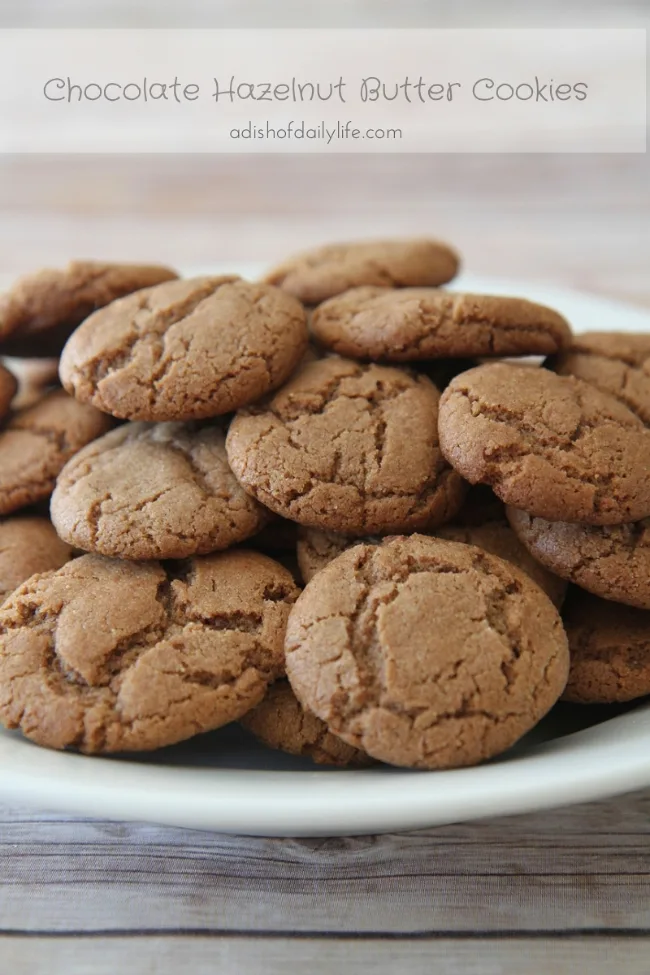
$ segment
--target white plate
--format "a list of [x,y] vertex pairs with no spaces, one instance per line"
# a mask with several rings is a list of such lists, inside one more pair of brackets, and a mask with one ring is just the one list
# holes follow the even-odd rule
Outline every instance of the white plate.
[[[650,704],[644,704],[611,718],[612,709],[559,706],[544,722],[505,756],[478,768],[439,772],[421,772],[382,768],[366,770],[315,770],[312,764],[264,749],[243,731],[233,726],[150,756],[98,759],[40,749],[14,733],[0,732],[0,790],[3,798],[70,813],[258,835],[324,836],[410,829],[481,817],[526,812],[605,797],[650,785]],[[650,330],[650,313],[613,302],[559,288],[464,275],[453,286],[478,291],[522,295],[560,309],[577,329]],[[239,268],[248,276],[257,276],[260,267]]]

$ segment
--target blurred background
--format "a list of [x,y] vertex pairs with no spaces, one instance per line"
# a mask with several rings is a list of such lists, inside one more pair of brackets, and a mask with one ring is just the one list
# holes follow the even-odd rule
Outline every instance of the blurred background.
[[[64,156],[0,157],[0,275],[14,275],[44,265],[59,265],[72,257],[159,261],[188,269],[228,261],[275,261],[291,251],[323,241],[386,235],[430,234],[445,237],[459,248],[470,270],[562,284],[650,305],[650,167],[647,155],[385,155],[377,156]],[[610,27],[650,25],[649,0],[548,0],[543,6],[505,0],[399,0],[331,0],[323,5],[297,0],[231,0],[142,3],[137,0],[0,0],[0,27],[242,27],[249,26]]]

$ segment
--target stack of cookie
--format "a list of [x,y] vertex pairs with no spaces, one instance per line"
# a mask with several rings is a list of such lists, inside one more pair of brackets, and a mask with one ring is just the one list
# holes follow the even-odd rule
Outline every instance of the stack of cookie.
[[[18,410],[11,372],[0,371],[0,409],[8,413],[0,441],[0,593],[7,598],[0,612],[0,721],[46,746],[96,753],[154,749],[237,720],[270,746],[344,766],[380,761],[409,767],[442,768],[479,763],[507,749],[542,718],[558,699],[616,701],[650,693],[644,519],[650,518],[650,432],[647,428],[650,342],[642,337],[573,339],[567,322],[553,310],[519,299],[468,295],[442,289],[459,267],[455,253],[439,241],[419,240],[329,246],[289,260],[258,284],[227,276],[180,280],[169,269],[80,264],[26,278],[0,301],[0,353],[59,356],[60,389],[38,391]],[[51,496],[51,521],[28,508]],[[559,613],[569,581],[574,584],[563,623]],[[549,357],[545,369],[513,357]]]

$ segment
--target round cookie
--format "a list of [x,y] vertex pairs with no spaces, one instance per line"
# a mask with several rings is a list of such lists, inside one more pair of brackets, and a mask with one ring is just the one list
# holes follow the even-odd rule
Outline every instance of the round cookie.
[[428,288],[407,288],[399,290],[362,286],[328,300],[315,310],[311,319],[311,333],[323,346],[342,355],[399,362],[452,357],[463,357],[550,354],[567,346],[571,339],[571,330],[565,319],[553,310],[520,298],[473,295]]
[[34,574],[59,569],[72,558],[72,548],[58,537],[50,521],[44,517],[27,516],[0,520],[0,604],[16,589]]
[[328,245],[298,254],[272,270],[266,277],[266,281],[280,287],[308,305],[315,305],[352,288],[365,285],[392,289],[413,286],[436,286],[446,283],[456,275],[459,265],[458,255],[446,244],[431,239],[412,239],[345,243]]
[[555,358],[552,364],[555,371],[562,375],[573,375],[616,397],[641,418],[646,425],[650,425],[650,334],[628,334],[620,333],[585,333],[575,337],[570,348]]
[[650,694],[650,612],[616,604],[577,589],[570,594],[564,613],[564,623],[570,647],[571,665],[567,685],[563,695],[564,700],[585,704],[614,703],[630,701]]
[[562,377],[546,370],[495,362],[469,371],[455,378],[442,395],[439,420],[440,442],[445,458],[470,482],[488,483],[504,502],[542,518],[603,525],[634,521],[650,515],[650,480],[647,476],[650,436],[642,421],[615,398],[574,377]]
[[73,261],[65,269],[44,269],[19,279],[10,290],[0,297],[0,338],[4,354],[22,357],[37,357],[57,356],[71,333],[92,312],[123,296],[177,277],[175,272],[165,267],[81,261]]
[[53,748],[74,748],[86,753],[150,750],[169,745],[240,718],[264,697],[268,684],[280,676],[284,668],[283,641],[287,617],[298,592],[289,574],[280,565],[257,553],[238,550],[190,560],[173,571],[169,564],[124,562],[93,555],[82,556],[55,572],[33,577],[9,598],[0,611],[0,719],[7,728],[18,728],[36,743]]
[[371,760],[365,753],[349,745],[329,731],[326,724],[302,708],[286,679],[272,685],[261,703],[241,719],[240,723],[265,745],[291,754],[311,758],[316,764],[339,766],[358,766],[370,764]]
[[12,373],[4,366],[0,362],[0,421],[9,411],[10,407],[18,388],[18,382]]
[[547,569],[534,558],[505,521],[494,521],[475,526],[465,526],[454,524],[442,526],[434,532],[436,537],[475,546],[518,567],[543,590],[556,607],[561,607],[568,587],[566,581]]
[[477,764],[509,748],[549,710],[564,689],[569,667],[568,646],[560,618],[548,597],[517,568],[474,547],[417,535],[385,540],[380,546],[356,545],[326,566],[304,590],[290,615],[285,642],[287,675],[302,706],[324,720],[333,733],[379,760],[397,765],[424,768],[447,768]]
[[77,398],[119,418],[156,421],[201,419],[227,413],[255,400],[285,381],[301,360],[307,345],[306,315],[301,305],[292,297],[269,285],[249,283],[234,277],[207,277],[169,282],[122,299],[88,317],[67,342],[61,358],[60,373],[63,386]]
[[251,537],[269,520],[268,512],[242,489],[227,463],[224,432],[217,426],[137,422],[123,425],[88,445],[70,460],[59,475],[51,503],[52,520],[60,536],[71,544],[87,551],[123,559],[178,559],[223,549]]
[[0,515],[4,515],[46,498],[51,494],[57,477],[67,461],[85,445],[108,431],[114,423],[111,419],[91,406],[80,404],[60,389],[46,395],[33,406],[14,414],[0,433]]
[[563,578],[603,598],[650,610],[650,518],[627,524],[608,526],[592,526],[563,522],[553,522],[533,517],[518,509],[508,508],[507,513],[512,528],[537,562]]
[[463,480],[444,462],[438,446],[437,416],[439,393],[427,379],[395,368],[360,364],[333,356],[305,365],[278,393],[263,403],[238,413],[231,423],[227,438],[229,464],[244,487],[271,510],[300,524],[357,535],[382,534],[428,528],[451,518],[463,500]]

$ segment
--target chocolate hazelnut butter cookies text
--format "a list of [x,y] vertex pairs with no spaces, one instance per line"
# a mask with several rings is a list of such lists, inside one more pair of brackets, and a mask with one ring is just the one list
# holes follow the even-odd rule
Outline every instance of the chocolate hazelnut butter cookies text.
[[[159,749],[237,720],[265,745],[324,764],[361,768],[380,762],[423,770],[480,764],[505,751],[539,722],[560,698],[581,705],[631,701],[650,692],[650,335],[574,334],[555,310],[518,298],[468,294],[444,288],[460,267],[454,248],[434,239],[332,244],[288,258],[257,283],[230,276],[183,279],[166,267],[77,262],[27,275],[0,298],[0,722],[46,747],[98,754]],[[48,361],[47,380],[24,386],[38,359]],[[512,359],[546,355],[542,366]],[[58,358],[60,386],[50,374]]]

